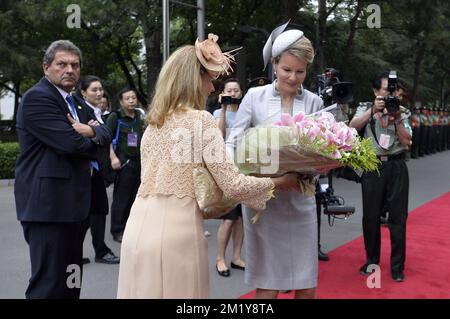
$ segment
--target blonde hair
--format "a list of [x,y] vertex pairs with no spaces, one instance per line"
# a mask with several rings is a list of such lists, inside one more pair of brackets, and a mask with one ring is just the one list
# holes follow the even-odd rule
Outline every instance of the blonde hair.
[[304,60],[309,64],[313,63],[315,53],[312,44],[310,40],[304,36],[303,36],[293,44],[283,51],[277,56],[272,58],[275,63],[278,63],[283,53],[287,52],[299,58]]
[[182,111],[191,108],[202,110],[205,108],[206,98],[202,89],[202,75],[206,72],[198,60],[196,55],[194,46],[190,45],[186,45],[173,52],[161,69],[155,88],[155,93],[150,106],[150,110],[146,118],[148,125],[153,125],[162,126],[168,116],[178,111]]

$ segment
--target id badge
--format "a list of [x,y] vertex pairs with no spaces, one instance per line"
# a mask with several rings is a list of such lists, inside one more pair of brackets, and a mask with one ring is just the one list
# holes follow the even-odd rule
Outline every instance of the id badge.
[[138,137],[137,133],[128,133],[128,144],[127,142],[128,147],[137,147]]
[[390,136],[385,134],[381,134],[379,142],[379,144],[382,148],[387,149],[389,148],[390,142]]

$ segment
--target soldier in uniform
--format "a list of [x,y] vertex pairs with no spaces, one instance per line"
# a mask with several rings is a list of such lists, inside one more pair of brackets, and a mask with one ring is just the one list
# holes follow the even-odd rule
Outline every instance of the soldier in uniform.
[[366,172],[362,177],[363,215],[363,232],[366,254],[366,262],[360,269],[360,273],[365,275],[370,274],[368,265],[380,263],[381,234],[380,227],[380,217],[385,206],[389,212],[389,226],[391,242],[391,275],[394,281],[400,282],[404,280],[404,268],[406,252],[406,223],[408,212],[408,202],[409,182],[408,171],[405,161],[405,152],[411,145],[411,134],[404,124],[408,119],[406,113],[399,111],[392,113],[388,113],[383,97],[387,96],[388,80],[389,72],[382,72],[372,83],[375,98],[374,102],[358,108],[356,113],[349,125],[359,131],[363,130],[364,137],[370,137],[381,164],[379,168],[379,174]]
[[431,110],[431,116],[430,114],[431,122],[431,135],[430,139],[431,145],[431,153],[433,154],[437,152],[437,142],[439,134],[439,127],[436,107],[432,107]]
[[424,126],[424,151],[425,155],[427,155],[431,154],[431,145],[430,141],[431,137],[431,122],[432,124],[430,113],[430,108],[426,106],[424,109],[424,122],[423,120]]
[[420,108],[418,107],[414,107],[413,109],[413,113],[410,119],[412,130],[412,139],[411,154],[411,158],[418,158],[419,156],[421,128],[420,115]]
[[446,132],[447,130],[446,137],[446,145],[447,149],[450,149],[450,117],[448,107],[447,107],[444,113],[445,113],[447,123]]
[[446,149],[446,144],[445,140],[446,136],[446,128],[447,124],[445,115],[444,114],[444,108],[441,107],[439,110],[439,120],[440,126],[439,147],[439,151],[445,151]]
[[426,134],[425,130],[426,130],[425,122],[426,120],[425,111],[424,107],[420,107],[420,113],[419,117],[420,121],[419,143],[419,157],[425,156],[426,140]]

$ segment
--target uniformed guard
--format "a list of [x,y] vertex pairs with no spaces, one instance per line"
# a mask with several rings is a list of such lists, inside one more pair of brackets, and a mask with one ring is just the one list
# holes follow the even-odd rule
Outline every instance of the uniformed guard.
[[446,119],[444,112],[444,108],[442,106],[439,110],[439,120],[440,126],[439,147],[439,151],[441,151],[441,152],[446,150],[446,140],[445,142],[446,136],[446,128],[447,124]]
[[419,157],[420,149],[420,136],[421,132],[420,113],[420,108],[418,107],[413,107],[413,114],[412,114],[410,119],[412,130],[412,139],[411,154],[411,158],[417,158]]
[[431,154],[431,141],[430,143],[431,137],[432,139],[431,132],[432,122],[430,114],[430,107],[426,106],[424,109],[424,135],[424,151],[425,155],[427,155]]
[[444,112],[445,116],[445,117],[447,120],[447,126],[446,131],[447,129],[447,135],[446,139],[447,149],[450,150],[450,116],[449,111],[450,107],[447,106],[447,107]]
[[[378,173],[365,172],[362,177],[363,213],[363,231],[367,262],[360,269],[361,274],[370,274],[369,265],[374,264],[379,264],[380,260],[381,237],[380,233],[380,217],[386,204],[389,215],[389,225],[391,236],[391,275],[394,281],[403,281],[406,250],[406,223],[408,212],[408,202],[409,182],[408,171],[405,161],[405,152],[411,145],[411,133],[404,124],[408,119],[407,112],[402,112],[400,107],[388,103],[393,101],[392,83],[395,76],[392,72],[382,72],[373,82],[374,102],[365,104],[358,109],[349,125],[359,131],[363,130],[365,137],[370,137],[381,164]],[[388,93],[390,97],[386,100]]]
[[437,115],[437,108],[433,107],[431,111],[431,119],[432,123],[431,136],[431,153],[433,154],[437,152],[438,139],[439,133],[439,119]]
[[425,156],[426,140],[426,135],[425,128],[426,130],[425,124],[426,118],[425,114],[425,110],[423,106],[422,106],[418,109],[420,109],[420,114],[419,119],[420,117],[420,124],[419,143],[419,157]]

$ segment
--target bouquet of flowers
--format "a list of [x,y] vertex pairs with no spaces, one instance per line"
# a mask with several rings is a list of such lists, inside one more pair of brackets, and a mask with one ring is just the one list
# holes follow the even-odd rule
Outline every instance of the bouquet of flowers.
[[[377,171],[379,162],[370,140],[359,137],[357,131],[353,128],[348,127],[344,122],[336,122],[332,113],[324,112],[308,116],[301,112],[293,117],[288,114],[280,115],[280,121],[270,126],[260,126],[249,129],[238,146],[236,162],[241,172],[247,175],[268,176],[276,176],[291,172],[297,172],[302,174],[302,178],[298,179],[301,192],[311,196],[315,195],[315,184],[313,175],[323,174],[332,169],[343,166],[349,166],[358,171]],[[252,223],[256,223],[262,214],[258,211],[252,219]]]
[[249,129],[237,149],[237,165],[244,174],[264,176],[275,176],[290,172],[297,172],[310,175],[323,174],[332,169],[343,166],[349,166],[358,171],[377,171],[379,162],[370,140],[359,137],[357,131],[353,128],[348,127],[344,122],[336,122],[332,113],[325,112],[307,117],[302,111],[293,117],[288,114],[282,114],[279,122],[269,126],[261,126]]

